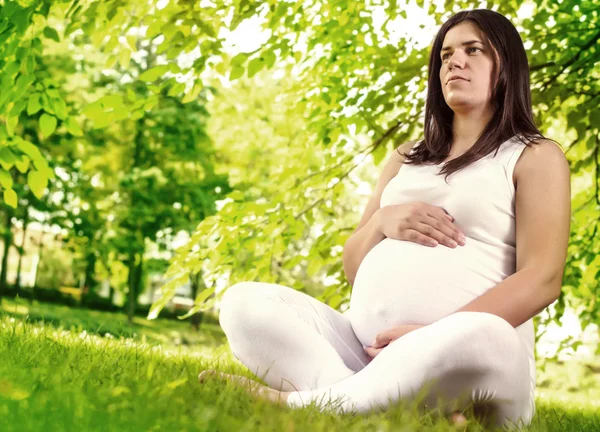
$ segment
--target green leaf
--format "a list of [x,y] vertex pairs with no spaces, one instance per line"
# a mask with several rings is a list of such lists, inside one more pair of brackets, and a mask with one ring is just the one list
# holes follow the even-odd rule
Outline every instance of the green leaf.
[[18,72],[20,68],[20,64],[17,62],[11,62],[6,67],[3,73],[3,77],[14,77],[14,75]]
[[231,63],[232,66],[237,65],[242,65],[247,61],[248,57],[248,55],[244,53],[239,53],[232,58],[230,63]]
[[197,82],[191,90],[190,92],[185,95],[181,102],[185,104],[186,103],[190,102],[197,99],[198,95],[202,89],[204,87],[203,86],[202,82]]
[[105,67],[108,68],[112,68],[116,63],[118,59],[116,55],[110,55],[107,60],[105,64]]
[[100,98],[97,102],[101,104],[105,108],[112,108],[114,109],[119,108],[123,106],[123,97],[122,95],[114,94],[110,94],[112,95],[107,95]]
[[27,106],[27,114],[31,116],[32,115],[38,112],[42,107],[41,103],[40,102],[40,94],[38,93],[33,93],[29,98]]
[[273,67],[274,64],[276,60],[276,55],[271,51],[266,51],[263,56],[265,61],[266,67],[269,68]]
[[589,114],[589,118],[590,126],[598,128],[600,128],[600,110],[598,109],[592,109]]
[[173,62],[172,62],[167,65],[169,69],[170,72],[174,74],[180,73],[182,72],[181,69],[177,63]]
[[13,100],[21,97],[29,87],[35,80],[35,77],[31,75],[20,75],[16,83],[14,90],[14,95]]
[[28,102],[27,99],[21,99],[14,105],[10,112],[10,116],[13,116],[18,117],[25,108]]
[[9,135],[9,136],[13,136],[16,126],[17,126],[19,117],[17,116],[13,116],[15,117],[8,117],[6,121],[6,129]]
[[3,108],[8,99],[13,96],[12,88],[4,86],[4,88],[0,89],[0,109]]
[[99,102],[94,102],[90,104],[83,108],[81,112],[90,119],[94,121],[98,120],[106,116],[106,114],[102,106]]
[[57,119],[53,116],[45,113],[40,117],[39,122],[40,128],[43,134],[47,137],[51,135],[55,131],[57,124]]
[[242,76],[243,75],[245,70],[243,66],[236,65],[234,66],[233,66],[230,72],[230,75],[229,80],[233,81],[234,80]]
[[179,94],[183,91],[185,90],[185,84],[183,83],[176,83],[170,88],[167,94],[169,96],[175,96]]
[[135,102],[137,99],[137,97],[134,91],[131,90],[131,88],[127,88],[127,97],[130,102]]
[[21,155],[21,160],[16,160],[15,165],[20,172],[23,173],[27,172],[28,166],[29,168],[30,159],[29,157],[25,155]]
[[5,189],[3,193],[5,203],[10,206],[14,208],[18,207],[17,206],[17,197],[16,192],[12,189]]
[[122,49],[119,54],[119,62],[121,66],[125,69],[129,67],[130,60],[131,56],[131,52],[130,50],[126,48],[122,48]]
[[265,66],[265,61],[260,58],[255,58],[250,61],[248,65],[248,77],[250,78],[252,77]]
[[386,155],[386,150],[385,146],[381,145],[374,150],[372,154],[372,155],[374,163],[377,167],[379,165]]
[[105,45],[104,50],[106,53],[110,52],[117,46],[118,42],[118,41],[117,37],[113,35],[113,36],[110,37],[108,41]]
[[113,116],[109,113],[105,113],[103,116],[95,118],[93,122],[93,129],[100,129],[109,126],[112,122],[113,124]]
[[235,201],[243,201],[244,199],[244,195],[242,191],[238,190],[234,190],[234,191],[230,193],[227,197]]
[[0,183],[4,189],[11,189],[13,184],[13,180],[12,177],[8,171],[4,170],[0,170]]
[[36,64],[35,59],[33,55],[29,55],[24,61],[24,69],[27,75],[34,75],[35,66]]
[[159,101],[158,97],[156,96],[152,96],[148,98],[143,107],[144,110],[151,110]]
[[68,117],[65,122],[65,126],[66,126],[68,132],[75,136],[82,136],[83,132],[79,125],[73,117]]
[[43,174],[42,172],[33,170],[28,173],[27,183],[34,194],[39,200],[42,197],[48,183],[48,177]]
[[59,119],[63,120],[68,116],[68,112],[67,107],[65,101],[61,98],[50,98],[49,102],[52,106],[54,112]]
[[[38,148],[30,142],[21,139],[16,141],[16,146],[23,152],[30,157],[32,161],[41,161],[45,162],[45,160],[41,154]],[[0,149],[0,154],[2,151]]]
[[168,71],[169,71],[169,66],[167,65],[160,65],[152,68],[146,71],[140,75],[139,79],[143,81],[154,81],[163,75]]
[[146,31],[146,37],[150,39],[152,39],[160,33],[162,27],[165,23],[164,22],[160,20],[156,20],[149,25]]
[[196,298],[195,301],[194,300],[195,305],[200,305],[208,299],[215,291],[216,287],[211,287],[213,288],[207,288],[200,293]]
[[60,39],[58,34],[55,29],[53,29],[49,27],[45,27],[43,31],[44,36],[57,42],[60,42]]

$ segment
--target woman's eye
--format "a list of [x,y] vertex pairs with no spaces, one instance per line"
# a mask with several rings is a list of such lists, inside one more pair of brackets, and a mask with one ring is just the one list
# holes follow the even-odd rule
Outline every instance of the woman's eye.
[[[471,50],[476,50],[481,51],[483,50],[477,47],[469,47],[468,49],[467,47],[467,52],[469,52]],[[446,53],[441,56],[442,60],[446,60],[450,54],[451,53]]]

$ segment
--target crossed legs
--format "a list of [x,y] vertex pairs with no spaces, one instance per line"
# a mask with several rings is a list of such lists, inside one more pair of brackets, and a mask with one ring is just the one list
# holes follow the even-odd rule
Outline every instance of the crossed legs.
[[[527,353],[514,328],[508,323],[495,315],[477,312],[463,312],[450,315],[430,325],[414,331],[390,344],[371,363],[355,335],[349,318],[307,295],[284,286],[257,282],[243,282],[230,287],[222,298],[220,323],[229,341],[234,356],[271,387],[262,392],[292,407],[300,407],[315,403],[322,409],[332,408],[340,412],[365,412],[375,409],[384,409],[397,400],[411,400],[421,393],[427,406],[442,408],[448,413],[465,408],[470,402],[485,404],[496,418],[496,425],[521,420],[528,425],[534,413],[529,412],[529,383]],[[448,401],[439,407],[440,400]]]

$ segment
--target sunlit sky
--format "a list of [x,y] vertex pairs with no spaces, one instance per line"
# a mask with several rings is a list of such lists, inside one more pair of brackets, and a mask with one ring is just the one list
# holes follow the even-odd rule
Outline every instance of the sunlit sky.
[[[410,37],[414,42],[414,48],[419,49],[428,46],[440,27],[427,13],[431,1],[425,1],[425,5],[422,10],[414,0],[407,2],[398,2],[399,6],[406,11],[407,19],[399,16],[394,20],[390,20],[386,26],[390,34],[390,39],[384,39],[381,30],[376,32],[381,41],[396,45],[401,38]],[[241,52],[253,52],[269,39],[270,30],[265,30],[260,26],[266,22],[265,16],[266,10],[261,14],[244,20],[232,33],[223,28],[218,36],[225,39],[224,46],[227,53],[234,54]],[[387,17],[384,6],[371,6],[374,28],[379,30]],[[522,19],[530,17],[533,12],[535,4],[531,2],[525,2],[519,10],[518,17]],[[443,2],[434,1],[437,11],[443,12]],[[486,2],[472,3],[478,7],[486,7]]]

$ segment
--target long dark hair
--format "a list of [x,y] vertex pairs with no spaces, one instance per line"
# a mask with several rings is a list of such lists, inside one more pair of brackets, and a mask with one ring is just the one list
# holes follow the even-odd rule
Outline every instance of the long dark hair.
[[424,126],[424,138],[411,154],[406,154],[404,163],[417,165],[442,163],[449,155],[453,139],[452,126],[453,112],[444,99],[439,75],[442,62],[440,54],[445,36],[451,28],[465,21],[473,22],[481,31],[485,42],[496,50],[502,67],[500,68],[493,55],[493,75],[498,77],[491,99],[494,110],[494,114],[473,146],[461,156],[445,163],[439,173],[448,176],[484,157],[500,147],[502,143],[516,135],[525,145],[531,145],[534,139],[545,138],[535,125],[532,110],[528,60],[522,40],[514,25],[504,16],[492,10],[477,9],[469,11],[461,11],[450,18],[443,24],[434,41],[430,55],[428,74],[428,89],[426,102]]

